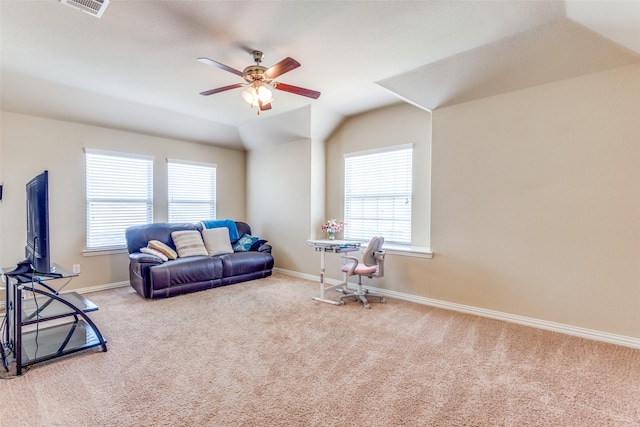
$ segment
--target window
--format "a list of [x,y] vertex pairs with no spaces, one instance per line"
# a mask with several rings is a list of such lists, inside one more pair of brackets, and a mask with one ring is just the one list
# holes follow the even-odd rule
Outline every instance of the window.
[[345,154],[345,219],[346,225],[344,238],[350,240],[367,241],[377,234],[383,236],[388,243],[411,245],[412,178],[412,145],[401,145],[389,149]]
[[153,197],[152,193],[153,165],[153,157],[86,149],[86,192],[87,214],[87,239],[86,243],[88,251],[118,249],[126,246],[124,230],[131,225],[151,223],[153,218]]
[[197,222],[203,220],[216,218],[216,164],[211,164],[190,162],[168,159],[168,216],[169,222]]

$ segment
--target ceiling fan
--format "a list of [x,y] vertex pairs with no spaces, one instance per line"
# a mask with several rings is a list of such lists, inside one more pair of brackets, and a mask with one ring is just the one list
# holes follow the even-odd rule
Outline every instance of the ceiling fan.
[[229,90],[246,86],[248,87],[243,91],[242,96],[252,107],[258,107],[258,114],[262,111],[271,109],[272,95],[271,88],[304,96],[315,99],[319,98],[321,92],[273,81],[277,77],[294,69],[302,65],[292,58],[288,57],[284,59],[270,68],[265,67],[260,65],[263,58],[263,52],[255,50],[251,52],[255,65],[248,66],[242,71],[240,71],[211,59],[202,57],[196,59],[203,63],[214,66],[242,77],[246,81],[243,83],[239,83],[201,92],[201,95],[207,96]]

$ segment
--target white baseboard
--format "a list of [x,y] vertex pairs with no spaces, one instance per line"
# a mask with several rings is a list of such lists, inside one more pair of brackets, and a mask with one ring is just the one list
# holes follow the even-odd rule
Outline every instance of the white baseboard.
[[[556,332],[633,348],[640,349],[640,339],[632,337],[610,333],[553,322],[522,316],[476,307],[408,294],[369,286],[365,286],[366,289],[387,296],[426,305],[504,321]],[[292,276],[316,281],[320,279],[318,276],[296,272],[278,268],[274,268],[275,271]],[[329,285],[339,284],[341,281],[325,278],[325,282]]]
[[130,285],[129,281],[120,281],[122,282],[117,282],[101,285],[82,288],[76,289],[71,290],[78,293],[82,294],[112,289],[129,286]]

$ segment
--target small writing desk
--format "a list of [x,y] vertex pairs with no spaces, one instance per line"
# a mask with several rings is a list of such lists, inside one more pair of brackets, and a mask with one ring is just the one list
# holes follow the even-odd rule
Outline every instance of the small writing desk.
[[319,301],[341,306],[341,302],[328,299],[325,298],[325,292],[347,285],[346,274],[344,274],[344,282],[337,285],[325,286],[324,280],[325,266],[325,252],[340,253],[344,253],[358,251],[360,247],[360,243],[341,240],[333,240],[323,239],[321,240],[308,240],[307,243],[312,246],[313,246],[315,251],[320,252],[320,293],[319,297],[313,297],[313,299]]

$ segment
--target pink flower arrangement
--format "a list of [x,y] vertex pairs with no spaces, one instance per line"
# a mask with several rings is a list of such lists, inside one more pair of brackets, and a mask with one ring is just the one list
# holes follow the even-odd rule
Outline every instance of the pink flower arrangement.
[[331,219],[326,222],[326,223],[322,225],[322,231],[331,234],[333,234],[341,231],[345,224],[345,222],[343,221],[338,221],[335,219]]

